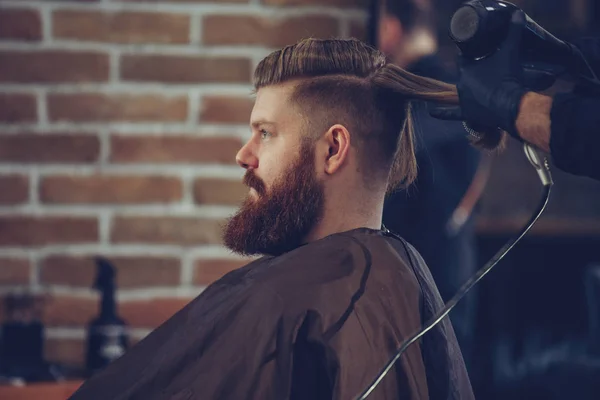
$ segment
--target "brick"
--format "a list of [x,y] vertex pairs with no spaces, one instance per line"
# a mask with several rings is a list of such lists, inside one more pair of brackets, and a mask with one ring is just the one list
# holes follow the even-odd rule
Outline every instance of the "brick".
[[20,204],[28,201],[29,195],[29,180],[27,176],[19,175],[0,175],[0,204],[5,205]]
[[325,2],[323,0],[262,0],[262,4],[273,6],[321,6],[325,3],[328,6],[332,7],[336,7],[359,8],[363,10],[369,5],[369,0],[328,0]]
[[195,263],[194,268],[193,283],[196,285],[208,285],[219,279],[227,273],[243,266],[250,262],[250,260],[242,259],[205,259],[203,260],[199,260]]
[[0,82],[29,83],[53,83],[76,82],[106,82],[109,77],[109,58],[107,54],[94,52],[60,51],[0,51]]
[[126,302],[122,302],[119,307],[121,317],[127,322],[129,326],[137,328],[156,328],[180,310],[192,300],[192,298],[156,298],[149,300],[131,300]]
[[12,39],[30,41],[39,41],[42,36],[42,25],[39,11],[30,9],[0,9],[0,39]]
[[82,339],[47,338],[44,343],[44,356],[46,361],[72,367],[85,367],[86,342]]
[[0,260],[0,285],[24,285],[29,284],[30,281],[31,265],[28,259],[10,258],[2,257]]
[[53,34],[55,38],[98,42],[142,44],[146,43],[167,44],[178,44],[189,43],[190,19],[188,15],[180,14],[137,12],[112,12],[90,11],[77,11],[62,10],[54,12],[52,20],[53,26]]
[[35,95],[30,94],[0,93],[0,122],[10,123],[23,122],[36,122],[38,117],[37,106],[37,101]]
[[[43,314],[43,320],[46,326],[57,327],[86,327],[90,321],[98,315],[100,300],[99,296],[83,297],[64,295],[55,295],[46,303]],[[153,328],[157,327],[190,302],[193,298],[156,298],[147,300],[139,300],[119,301],[117,305],[117,314],[132,328]]]
[[365,22],[361,21],[351,21],[350,26],[350,37],[361,40],[362,41],[366,41],[367,39],[367,27]]
[[187,117],[188,101],[186,96],[165,97],[157,94],[147,95],[109,94],[82,93],[76,94],[55,94],[48,95],[48,110],[49,118],[53,121],[94,122],[101,122],[105,121],[122,122],[132,121],[141,122],[157,122],[162,121],[167,122],[184,121]]
[[249,124],[250,117],[254,102],[251,98],[245,98],[225,96],[205,96],[203,99],[200,112],[200,118],[201,122],[221,123],[238,123]]
[[235,164],[235,155],[242,145],[241,139],[232,137],[203,137],[181,136],[139,136],[112,136],[111,141],[111,162],[116,163],[200,163]]
[[179,56],[149,55],[126,55],[121,58],[121,79],[127,81],[181,83],[200,83],[209,82],[214,83],[223,82],[227,83],[236,82],[246,83],[250,82],[252,71],[250,60],[246,58],[226,58]]
[[98,241],[98,222],[96,218],[88,217],[46,216],[40,216],[13,215],[0,217],[0,246],[38,246],[54,244],[61,244],[92,243]]
[[97,136],[80,133],[63,133],[41,134],[24,132],[24,133],[5,135],[0,135],[0,162],[10,162],[23,164],[40,163],[92,163],[98,160],[100,152],[100,144]]
[[134,204],[169,203],[181,200],[183,195],[183,186],[180,178],[157,176],[105,176],[101,175],[85,176],[51,176],[43,178],[40,184],[40,198],[43,203],[58,204]]
[[170,3],[248,3],[250,0],[112,0],[116,2],[135,3],[152,3],[163,2],[167,1]]
[[111,240],[114,243],[139,243],[162,244],[171,244],[187,246],[193,246],[207,244],[222,244],[221,235],[224,221],[216,219],[206,219],[190,217],[127,217],[121,216],[115,218],[112,225]]
[[80,327],[87,326],[93,318],[97,317],[100,308],[99,306],[100,300],[99,296],[92,296],[88,297],[63,295],[52,295],[46,302],[43,311],[43,321],[46,326],[57,327]]
[[[104,256],[116,267],[117,281],[117,288],[140,288],[155,287],[176,286],[180,284],[181,276],[181,264],[179,258],[169,257],[131,256],[109,256]],[[93,256],[78,256],[54,255],[46,258],[41,262],[40,271],[40,280],[43,284],[62,285],[80,287],[92,287],[96,272],[96,264]]]
[[276,19],[251,16],[223,15],[209,15],[204,18],[202,36],[205,45],[260,45],[272,47],[280,47],[295,43],[301,39],[310,37],[321,38],[329,38],[338,36],[340,29],[338,19],[321,15],[309,15],[300,17],[280,18]]
[[197,204],[214,204],[237,205],[241,203],[248,193],[248,187],[243,184],[241,179],[237,180],[231,180],[211,178],[199,178],[194,181],[193,194],[194,192],[194,199]]

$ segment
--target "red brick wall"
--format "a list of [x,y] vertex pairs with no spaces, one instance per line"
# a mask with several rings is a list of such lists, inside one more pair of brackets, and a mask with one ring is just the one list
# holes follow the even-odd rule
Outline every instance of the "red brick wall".
[[91,257],[101,254],[114,261],[118,269],[120,314],[131,324],[136,341],[173,314],[211,282],[244,261],[231,256],[220,244],[219,225],[235,208],[244,191],[239,182],[243,172],[234,162],[235,153],[248,133],[247,124],[250,108],[250,77],[255,64],[272,49],[308,37],[361,36],[366,22],[365,0],[70,0],[2,0],[0,11],[0,287],[5,293],[17,285],[51,293],[44,317],[48,328],[47,356],[52,361],[80,364],[83,359],[84,326],[96,314],[97,296],[91,289],[94,267]]

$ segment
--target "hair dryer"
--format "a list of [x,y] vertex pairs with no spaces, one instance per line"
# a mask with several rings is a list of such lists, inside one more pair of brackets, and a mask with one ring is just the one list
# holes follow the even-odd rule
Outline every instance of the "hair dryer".
[[[459,48],[464,57],[476,60],[487,57],[496,51],[506,37],[513,12],[520,9],[513,4],[505,1],[486,0],[473,0],[465,3],[454,13],[451,20],[449,33],[451,38]],[[523,29],[522,43],[520,55],[523,67],[528,70],[532,70],[551,75],[555,78],[566,73],[570,75],[576,81],[585,85],[597,85],[600,89],[600,81],[579,49],[573,45],[557,38],[538,25],[535,21],[526,15],[526,22]]]

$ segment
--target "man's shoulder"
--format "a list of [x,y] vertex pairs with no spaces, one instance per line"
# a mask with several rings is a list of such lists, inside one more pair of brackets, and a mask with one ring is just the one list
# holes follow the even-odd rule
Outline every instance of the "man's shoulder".
[[186,307],[194,320],[215,321],[234,315],[242,308],[260,307],[262,303],[272,303],[278,295],[268,288],[260,277],[264,274],[269,267],[269,263],[272,257],[261,257],[250,261],[246,264],[232,270],[210,284],[194,299]]

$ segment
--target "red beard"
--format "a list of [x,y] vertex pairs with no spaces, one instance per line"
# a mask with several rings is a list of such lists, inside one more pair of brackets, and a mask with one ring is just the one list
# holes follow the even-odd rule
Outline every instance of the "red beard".
[[256,190],[258,197],[254,199],[247,197],[236,214],[229,220],[224,230],[223,236],[224,244],[234,252],[244,255],[256,255],[260,254],[276,256],[297,248],[304,243],[305,238],[322,217],[324,206],[324,190],[322,184],[317,181],[314,163],[314,148],[312,143],[304,142],[301,147],[299,157],[275,183],[268,193],[265,187],[264,182],[250,171],[245,172],[244,181],[246,185]]

